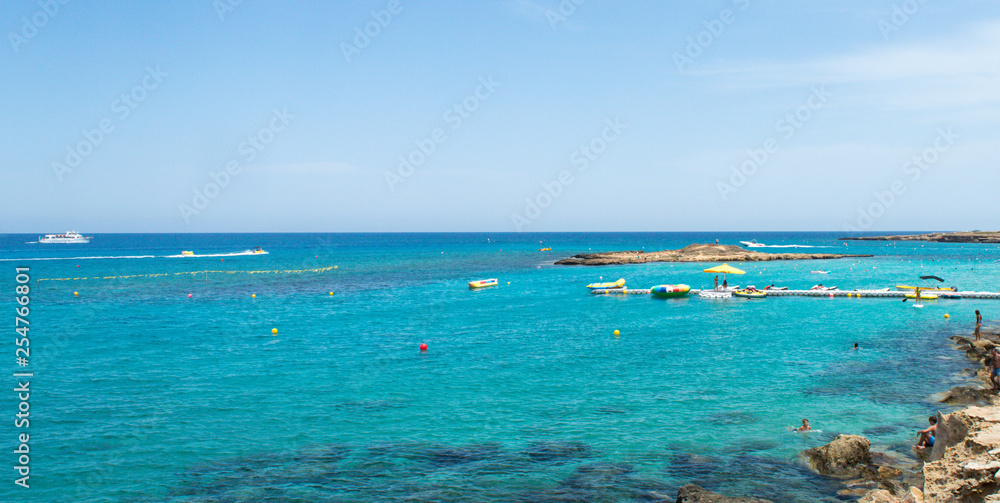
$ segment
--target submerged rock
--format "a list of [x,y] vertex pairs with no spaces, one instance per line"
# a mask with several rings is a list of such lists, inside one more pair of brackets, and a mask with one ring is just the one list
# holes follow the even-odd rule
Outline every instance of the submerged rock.
[[870,441],[861,435],[838,435],[834,440],[823,446],[802,451],[803,455],[807,458],[811,467],[819,474],[846,479],[852,478],[876,476],[877,474],[872,464],[872,458],[869,450]]
[[534,461],[547,462],[554,462],[567,461],[582,458],[590,458],[593,454],[591,448],[585,444],[578,442],[566,442],[553,441],[534,443],[523,452]]
[[687,484],[678,490],[676,503],[773,503],[769,500],[744,497],[731,497],[722,495],[705,489],[694,484]]
[[951,389],[940,402],[951,405],[965,405],[989,403],[991,394],[989,389],[959,386]]

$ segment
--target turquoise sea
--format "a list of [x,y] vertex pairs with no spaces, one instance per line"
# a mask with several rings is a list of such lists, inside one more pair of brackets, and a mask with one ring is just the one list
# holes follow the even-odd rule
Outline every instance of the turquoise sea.
[[[906,455],[929,414],[940,408],[932,395],[968,381],[966,357],[951,349],[950,335],[971,333],[977,308],[990,326],[1000,310],[996,300],[938,300],[919,310],[896,299],[770,298],[762,301],[683,299],[588,295],[585,284],[624,278],[632,289],[670,282],[710,288],[713,276],[700,271],[713,264],[651,264],[609,267],[553,267],[554,260],[585,251],[675,249],[697,241],[733,244],[752,237],[766,244],[809,246],[760,250],[872,254],[874,258],[737,264],[749,274],[727,277],[730,283],[807,288],[817,283],[851,289],[922,283],[916,276],[933,274],[964,290],[998,290],[1000,245],[838,241],[832,233],[585,233],[539,234],[463,234],[98,234],[86,245],[41,245],[35,235],[0,235],[0,286],[14,294],[16,267],[30,267],[30,359],[27,368],[16,365],[14,337],[6,338],[8,383],[14,372],[32,372],[29,428],[13,428],[19,400],[11,390],[2,395],[6,476],[0,500],[25,502],[408,501],[649,501],[690,481],[729,495],[752,495],[784,502],[840,501],[837,484],[814,475],[796,457],[801,450],[824,444],[840,433],[864,434],[878,450]],[[15,486],[17,434],[30,433],[30,489]],[[467,281],[498,277],[498,287],[470,292]],[[14,331],[15,296],[6,295],[9,331]],[[805,416],[819,432],[791,433]],[[231,255],[261,245],[268,255]],[[184,249],[211,256],[175,257]]]

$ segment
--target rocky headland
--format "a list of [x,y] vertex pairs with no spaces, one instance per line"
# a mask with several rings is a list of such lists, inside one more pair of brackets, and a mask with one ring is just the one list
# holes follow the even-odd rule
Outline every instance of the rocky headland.
[[877,487],[868,490],[858,501],[864,503],[1000,503],[1000,398],[989,392],[988,370],[984,365],[985,357],[993,347],[1000,345],[1000,334],[988,333],[980,342],[957,336],[952,338],[974,365],[969,370],[987,384],[987,388],[959,387],[950,390],[940,402],[951,405],[972,405],[965,409],[948,414],[937,413],[938,425],[934,449],[919,454],[924,464],[918,471],[908,474],[905,467],[873,464],[868,449],[868,440],[860,436],[840,436],[828,445],[802,452],[817,473],[839,478],[860,476],[852,485],[877,483]]
[[841,240],[880,241],[917,241],[934,242],[957,243],[1000,243],[1000,232],[968,231],[963,232],[944,232],[909,235],[893,235],[875,236],[845,237],[839,239]]
[[637,264],[655,262],[749,262],[783,260],[810,260],[833,259],[852,257],[872,257],[872,255],[857,255],[814,253],[765,253],[748,250],[735,245],[693,244],[678,250],[665,250],[653,252],[635,251],[627,251],[580,254],[556,261],[554,265],[610,265]]
[[[979,342],[960,336],[952,337],[958,350],[965,352],[971,363],[970,373],[986,383],[987,388],[971,386],[953,388],[940,402],[950,405],[970,405],[965,409],[946,414],[937,413],[938,426],[935,444],[932,450],[916,454],[921,459],[903,460],[896,456],[870,451],[870,441],[861,435],[838,435],[831,443],[801,452],[802,461],[818,474],[842,481],[844,488],[839,495],[845,498],[858,497],[858,503],[1000,503],[1000,397],[989,392],[988,370],[983,361],[994,345],[1000,347],[1000,332],[987,331]],[[767,501],[753,498],[723,496],[693,485],[686,485],[677,492],[677,503],[753,503]]]

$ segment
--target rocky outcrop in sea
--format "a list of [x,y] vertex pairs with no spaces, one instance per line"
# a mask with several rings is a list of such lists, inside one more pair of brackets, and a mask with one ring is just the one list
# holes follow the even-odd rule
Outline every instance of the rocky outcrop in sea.
[[665,250],[653,252],[645,252],[641,250],[580,254],[556,261],[554,265],[615,265],[657,262],[749,262],[783,260],[808,260],[837,259],[851,257],[869,257],[873,255],[861,255],[810,253],[765,253],[748,250],[732,245],[693,244],[678,250]]
[[1000,243],[1000,232],[967,231],[965,232],[944,232],[910,235],[895,235],[873,236],[847,237],[840,238],[840,240],[883,241],[919,241],[934,242],[957,243]]

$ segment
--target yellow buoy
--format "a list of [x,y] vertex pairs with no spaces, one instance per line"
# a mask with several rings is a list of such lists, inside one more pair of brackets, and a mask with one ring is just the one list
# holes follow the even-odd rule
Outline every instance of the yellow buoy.
[[948,319],[949,317],[950,319],[950,315],[946,313],[945,315],[944,313],[944,318]]
[[328,293],[330,294],[328,295],[331,295],[332,297],[333,293],[332,291]]
[[254,294],[252,294],[252,298],[256,298],[256,295]]
[[510,283],[508,280],[507,284],[510,285]]
[[338,265],[337,267],[335,264],[334,269],[338,269]]
[[614,330],[614,334],[615,336],[619,336],[620,335],[620,331],[618,330]]
[[272,334],[276,335],[278,333],[278,329],[276,328],[272,328]]
[[74,291],[74,296],[78,296],[78,292]]

